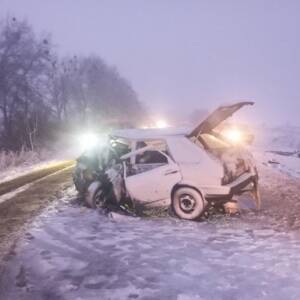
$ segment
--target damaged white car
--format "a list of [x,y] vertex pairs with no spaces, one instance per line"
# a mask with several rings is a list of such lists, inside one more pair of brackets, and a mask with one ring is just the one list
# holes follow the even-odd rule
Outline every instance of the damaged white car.
[[179,218],[191,220],[199,219],[210,206],[217,205],[223,205],[232,200],[234,196],[247,192],[251,192],[258,208],[260,208],[260,199],[258,191],[258,176],[255,164],[251,153],[243,147],[235,147],[231,144],[221,135],[214,130],[218,125],[242,107],[246,105],[252,105],[254,102],[241,102],[233,105],[220,107],[211,114],[193,130],[181,129],[132,129],[115,131],[110,135],[109,145],[96,160],[93,171],[84,164],[84,159],[79,159],[74,178],[77,188],[84,193],[87,204],[92,207],[100,206],[109,201],[119,205],[124,201],[130,202],[133,206],[138,205],[146,208],[161,207],[170,207]]

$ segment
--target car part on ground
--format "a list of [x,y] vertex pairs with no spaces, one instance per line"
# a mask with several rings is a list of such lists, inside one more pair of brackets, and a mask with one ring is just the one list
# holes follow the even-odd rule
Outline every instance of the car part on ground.
[[237,201],[233,200],[229,201],[224,204],[224,209],[225,213],[232,215],[239,213],[239,209]]

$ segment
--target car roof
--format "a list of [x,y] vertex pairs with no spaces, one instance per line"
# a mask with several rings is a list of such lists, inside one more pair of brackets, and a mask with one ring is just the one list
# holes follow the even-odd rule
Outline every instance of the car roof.
[[185,136],[189,134],[191,130],[190,128],[162,128],[164,129],[156,128],[153,128],[149,129],[126,129],[114,130],[110,135],[111,137],[127,139],[131,140],[135,140],[166,139],[167,137],[174,136]]

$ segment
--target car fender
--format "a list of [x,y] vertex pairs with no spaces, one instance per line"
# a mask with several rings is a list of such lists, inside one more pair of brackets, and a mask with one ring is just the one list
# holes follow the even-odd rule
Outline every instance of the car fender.
[[230,194],[230,188],[224,186],[218,185],[219,186],[214,185],[200,186],[194,181],[186,180],[182,180],[174,186],[172,190],[171,197],[173,196],[173,193],[178,187],[183,186],[187,186],[195,189],[205,198],[210,195],[221,196],[225,196]]

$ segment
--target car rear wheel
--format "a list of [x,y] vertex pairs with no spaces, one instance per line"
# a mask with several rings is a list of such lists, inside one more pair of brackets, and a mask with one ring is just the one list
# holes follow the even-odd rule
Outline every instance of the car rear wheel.
[[201,217],[205,209],[205,203],[200,193],[196,190],[192,188],[188,187],[179,187],[174,193],[172,199],[172,209],[176,215],[178,217],[182,219],[191,220],[195,220]]

